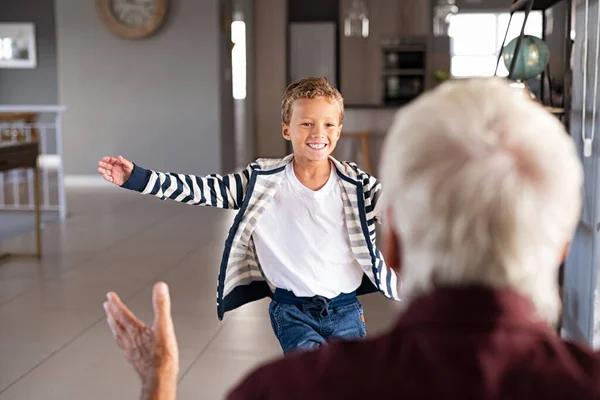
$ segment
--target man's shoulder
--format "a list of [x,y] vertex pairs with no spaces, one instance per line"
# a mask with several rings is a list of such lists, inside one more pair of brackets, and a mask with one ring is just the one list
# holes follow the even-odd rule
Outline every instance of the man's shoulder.
[[600,389],[600,351],[596,349],[590,348],[590,346],[577,342],[558,338],[560,344],[566,348],[571,358],[589,374],[594,376],[598,383]]
[[367,341],[344,342],[332,343],[317,350],[298,353],[261,366],[245,378],[230,394],[227,400],[276,399],[294,399],[317,398],[321,391],[333,385],[346,385],[348,381],[362,378],[361,368],[367,368],[374,365],[376,354],[371,350],[385,340],[385,336],[381,338]]

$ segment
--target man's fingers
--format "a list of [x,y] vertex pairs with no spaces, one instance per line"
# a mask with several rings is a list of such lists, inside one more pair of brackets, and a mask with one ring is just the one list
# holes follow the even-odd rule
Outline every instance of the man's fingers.
[[111,306],[109,302],[105,302],[104,307],[106,314],[107,318],[107,322],[115,340],[118,346],[123,350],[127,350],[128,346],[126,344],[127,332],[123,326],[123,325],[116,321],[111,310]]
[[109,311],[110,313],[117,323],[122,325],[126,330],[135,332],[139,327],[144,325],[122,302],[116,293],[110,291],[107,295],[109,306]]
[[115,310],[121,312],[125,315],[129,317],[133,317],[135,320],[135,317],[131,311],[127,308],[118,295],[114,292],[111,292],[107,293],[107,299],[110,304],[114,306]]
[[158,335],[169,342],[175,343],[175,336],[171,313],[171,305],[169,292],[167,284],[163,282],[159,282],[154,285],[153,292],[153,303],[155,319],[154,320],[154,326]]
[[124,334],[124,331],[123,331],[121,326],[119,326],[111,315],[107,314],[107,322],[112,333],[114,338],[117,339],[120,335]]
[[107,317],[107,321],[112,330],[114,334],[121,334],[126,333],[125,325],[121,321],[119,316],[119,312],[112,303],[108,302],[104,302],[104,307]]

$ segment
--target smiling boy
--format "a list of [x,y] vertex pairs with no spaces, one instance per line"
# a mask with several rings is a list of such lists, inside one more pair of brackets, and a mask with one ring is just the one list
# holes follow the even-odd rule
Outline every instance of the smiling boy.
[[306,78],[287,86],[282,103],[282,136],[292,144],[293,154],[281,159],[258,159],[242,172],[224,176],[214,175],[203,177],[158,172],[145,169],[122,157],[104,157],[99,163],[99,171],[107,181],[132,190],[193,205],[239,210],[225,244],[217,288],[217,309],[219,320],[227,312],[247,303],[267,297],[272,298],[269,309],[273,329],[285,353],[316,348],[333,339],[348,340],[364,338],[366,334],[363,310],[357,295],[380,291],[388,298],[398,299],[395,273],[387,267],[376,245],[377,202],[381,194],[381,186],[377,180],[351,163],[337,161],[331,155],[341,135],[344,113],[343,96],[324,78]]

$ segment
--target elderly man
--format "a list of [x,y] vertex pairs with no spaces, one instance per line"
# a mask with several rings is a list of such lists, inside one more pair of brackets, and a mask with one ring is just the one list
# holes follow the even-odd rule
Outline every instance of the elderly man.
[[[520,97],[497,78],[448,82],[399,111],[385,143],[381,170],[385,191],[384,245],[386,262],[398,271],[402,279],[399,290],[404,308],[395,327],[386,335],[365,341],[332,343],[318,350],[290,356],[257,369],[229,393],[229,399],[378,399],[382,398],[465,399],[600,399],[600,356],[588,348],[561,340],[552,330],[561,312],[557,286],[557,270],[579,218],[582,171],[574,146],[558,120],[535,103]],[[141,375],[149,399],[172,399],[176,396],[177,354],[166,284],[155,285],[154,298],[157,320],[152,330],[136,319],[112,292],[105,305],[110,324],[120,346]]]

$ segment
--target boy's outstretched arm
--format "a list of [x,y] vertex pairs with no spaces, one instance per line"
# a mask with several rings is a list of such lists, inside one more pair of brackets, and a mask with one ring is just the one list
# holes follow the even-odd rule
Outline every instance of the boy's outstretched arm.
[[98,171],[107,181],[119,186],[145,194],[153,195],[163,200],[169,199],[192,205],[209,206],[227,209],[240,209],[248,186],[252,169],[249,165],[243,172],[222,176],[214,174],[204,177],[171,173],[163,173],[142,168],[121,156],[115,157],[103,157],[98,164]]

